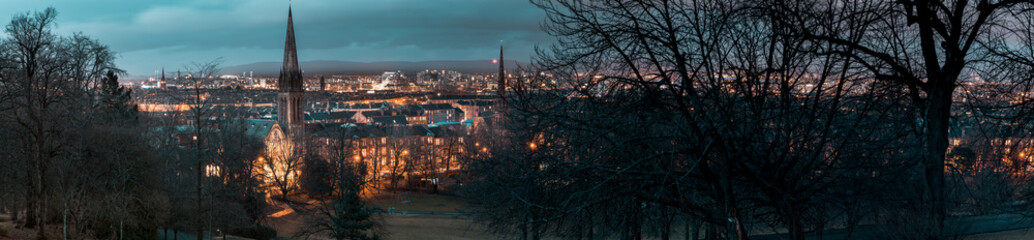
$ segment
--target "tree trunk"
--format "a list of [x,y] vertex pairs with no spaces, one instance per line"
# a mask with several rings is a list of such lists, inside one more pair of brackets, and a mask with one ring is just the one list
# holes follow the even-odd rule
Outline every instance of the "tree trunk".
[[28,197],[27,200],[25,212],[25,219],[23,227],[30,228],[35,228],[38,221],[37,220],[38,217],[35,212],[37,207],[36,199],[33,197]]
[[728,210],[728,217],[732,219],[731,226],[727,223],[728,229],[727,233],[730,235],[735,235],[736,240],[748,240],[749,237],[745,228],[741,220],[739,210],[736,204],[736,198],[735,193],[732,187],[732,172],[729,165],[732,163],[726,162],[723,167],[723,177],[724,181],[722,182],[723,188],[724,202],[725,206]]
[[45,230],[47,215],[47,201],[45,183],[45,178],[44,174],[46,174],[44,164],[42,161],[42,156],[39,156],[37,160],[37,175],[38,183],[37,190],[37,197],[41,200],[37,206],[37,212],[38,216],[36,220],[37,220],[37,239],[47,239],[45,234]]
[[930,239],[939,239],[944,233],[944,224],[946,207],[944,196],[945,187],[944,182],[944,173],[945,156],[948,146],[948,135],[952,100],[953,84],[940,84],[932,87],[932,90],[928,92],[929,95],[925,118],[926,126],[926,156],[923,160],[926,193],[924,197],[927,201],[930,220],[934,222]]
[[[690,232],[690,223],[688,220],[684,225],[684,230],[683,234],[684,236],[684,240],[689,240]],[[695,238],[695,235],[694,236]]]
[[64,203],[64,208],[65,206],[62,216],[62,227],[63,239],[68,239],[68,225],[67,221],[68,211],[67,200],[65,200]]
[[521,231],[521,240],[529,240],[528,235],[528,222],[527,217],[525,217],[519,227],[520,227]]
[[667,218],[669,219],[666,219],[661,234],[661,240],[670,240],[671,238],[671,228],[672,223],[671,218]]
[[18,226],[20,209],[18,208],[18,204],[17,202],[13,202],[12,205],[13,207],[11,208],[12,216],[12,221],[15,225],[16,228]]
[[694,240],[698,240],[700,232],[704,226],[704,223],[701,221],[697,221],[695,219],[689,236],[687,236],[685,240],[690,240],[690,239]]
[[719,235],[718,230],[718,226],[715,224],[707,224],[707,226],[705,234],[705,239],[709,240],[713,240],[718,239]]
[[783,214],[784,218],[784,221],[787,225],[790,237],[790,239],[795,240],[802,240],[806,239],[801,219],[801,215],[792,204],[787,204]]
[[[203,165],[201,159],[200,146],[198,145],[197,154],[198,159],[197,170],[197,187],[196,185],[197,193],[197,211],[196,217],[197,223],[197,239],[203,239],[203,232],[204,230],[203,223],[202,189],[203,191],[202,183]],[[195,140],[196,144],[199,144],[199,140]],[[197,136],[201,136],[199,132]]]

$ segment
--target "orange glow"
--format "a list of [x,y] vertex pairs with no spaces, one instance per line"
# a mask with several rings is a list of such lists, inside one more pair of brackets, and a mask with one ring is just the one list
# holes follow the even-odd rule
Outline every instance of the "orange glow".
[[220,166],[210,164],[206,166],[206,171],[205,169],[206,175],[206,176],[211,177],[219,177],[221,174],[221,170]]

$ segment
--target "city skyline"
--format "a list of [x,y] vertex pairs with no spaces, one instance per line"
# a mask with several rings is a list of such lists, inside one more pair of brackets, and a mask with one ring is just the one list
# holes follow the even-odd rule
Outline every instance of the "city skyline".
[[0,34],[0,171],[0,240],[45,239],[460,239],[727,239],[907,239],[1034,239],[1034,113],[1034,0],[926,1],[529,0],[222,0],[169,0],[160,2],[43,0],[39,3],[0,0],[7,9],[17,9]]
[[78,1],[20,1],[0,0],[8,8],[0,9],[0,15],[15,15],[52,6],[58,10],[58,22],[54,32],[65,34],[81,32],[104,43],[120,55],[116,62],[132,78],[153,76],[159,68],[176,69],[193,62],[204,62],[221,57],[223,66],[279,61],[282,56],[283,23],[286,19],[285,10],[289,4],[298,12],[305,12],[304,17],[294,19],[297,24],[307,26],[297,32],[299,39],[299,61],[344,61],[367,62],[391,61],[480,60],[493,59],[500,40],[506,41],[508,55],[518,59],[530,59],[536,45],[548,45],[553,39],[538,27],[545,13],[526,1],[483,1],[461,0],[434,2],[403,0],[368,2],[351,2],[318,0],[289,2],[280,0],[226,1],[215,2],[186,0],[169,2],[123,1],[82,2]]

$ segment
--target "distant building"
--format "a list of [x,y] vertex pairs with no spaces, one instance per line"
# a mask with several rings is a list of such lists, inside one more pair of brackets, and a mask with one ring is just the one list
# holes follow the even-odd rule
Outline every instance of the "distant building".
[[321,76],[319,80],[320,91],[326,91],[326,86],[325,77],[323,76]]
[[430,123],[449,122],[458,121],[462,120],[463,116],[458,109],[449,104],[425,104],[419,106],[423,114],[421,114],[428,117],[427,121]]

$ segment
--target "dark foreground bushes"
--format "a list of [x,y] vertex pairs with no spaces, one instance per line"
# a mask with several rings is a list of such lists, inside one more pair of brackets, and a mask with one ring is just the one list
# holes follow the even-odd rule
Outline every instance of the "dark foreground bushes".
[[260,240],[267,240],[275,238],[277,234],[276,230],[270,227],[261,225],[254,225],[252,226],[232,229],[228,233],[232,235]]

